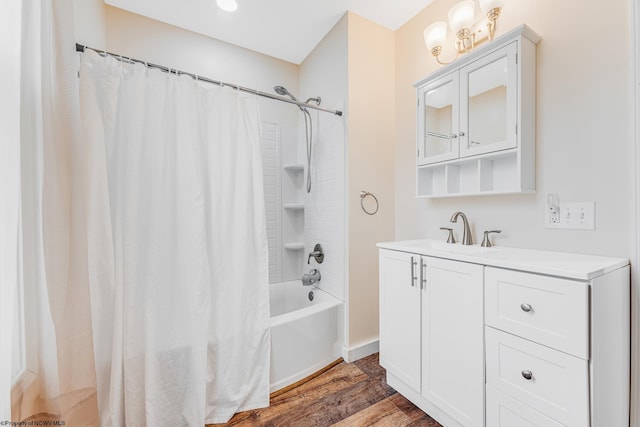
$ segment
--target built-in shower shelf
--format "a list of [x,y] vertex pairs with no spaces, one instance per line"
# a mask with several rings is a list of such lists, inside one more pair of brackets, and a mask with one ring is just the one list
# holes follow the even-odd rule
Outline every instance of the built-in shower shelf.
[[305,247],[304,243],[300,243],[297,242],[293,243],[286,243],[284,244],[284,248],[287,250],[293,250],[291,251],[298,250],[303,250]]
[[304,170],[304,165],[302,164],[285,164],[283,167],[284,170],[292,172],[300,172]]
[[304,204],[286,203],[282,206],[287,210],[304,210]]

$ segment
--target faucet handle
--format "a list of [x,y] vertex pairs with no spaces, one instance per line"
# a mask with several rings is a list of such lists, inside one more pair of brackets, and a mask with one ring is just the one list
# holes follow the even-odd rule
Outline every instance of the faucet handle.
[[310,259],[313,257],[318,264],[321,264],[324,260],[324,253],[321,245],[319,243],[314,246],[313,251],[308,254],[308,264],[310,264]]
[[489,234],[492,233],[501,233],[501,230],[487,230],[489,231],[484,231],[484,235],[483,240],[481,244],[481,247],[492,247],[493,245],[490,240],[489,238]]
[[455,244],[456,242],[453,233],[453,229],[451,228],[444,227],[440,227],[441,230],[448,230],[448,237],[446,242],[449,243]]

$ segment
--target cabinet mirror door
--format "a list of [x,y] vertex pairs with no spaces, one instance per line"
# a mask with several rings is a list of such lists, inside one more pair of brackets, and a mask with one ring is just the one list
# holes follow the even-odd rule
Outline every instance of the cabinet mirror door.
[[418,109],[421,113],[418,152],[419,164],[425,164],[457,158],[459,153],[458,140],[458,99],[459,95],[457,73],[453,73],[421,89],[419,93],[419,102],[425,107]]
[[516,147],[516,80],[517,76],[516,63],[516,45],[513,43],[469,65],[461,70],[461,89],[462,93],[461,116],[466,119],[460,124],[461,140],[461,156],[472,155]]

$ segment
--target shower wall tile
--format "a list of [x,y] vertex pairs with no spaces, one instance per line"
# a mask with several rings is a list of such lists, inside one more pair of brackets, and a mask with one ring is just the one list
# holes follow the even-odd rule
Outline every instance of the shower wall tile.
[[272,123],[262,123],[262,133],[261,144],[263,163],[264,193],[265,203],[266,223],[269,253],[269,283],[280,282],[282,279],[282,274],[280,257],[282,244],[281,239],[281,206],[280,173],[281,168],[280,161],[279,126]]
[[[311,167],[312,186],[311,193],[306,195],[305,204],[305,241],[306,253],[311,252],[316,242],[321,244],[325,254],[324,262],[318,265],[313,259],[305,269],[318,268],[323,276],[318,286],[340,299],[344,300],[345,262],[345,238],[346,234],[345,205],[345,132],[342,118],[324,113],[312,113],[314,127],[313,156]],[[304,142],[304,133],[300,140]]]

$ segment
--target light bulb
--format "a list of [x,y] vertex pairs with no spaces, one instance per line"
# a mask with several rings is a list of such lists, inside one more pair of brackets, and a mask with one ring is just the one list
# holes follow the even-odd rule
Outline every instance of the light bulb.
[[448,16],[450,25],[454,33],[458,33],[461,29],[470,29],[474,22],[475,12],[475,4],[473,0],[465,0],[454,5],[449,11]]
[[436,47],[443,46],[446,39],[447,29],[447,24],[444,22],[437,22],[430,25],[424,30],[423,34],[426,46],[430,52]]
[[219,8],[227,12],[233,12],[237,10],[238,6],[236,0],[216,0]]

